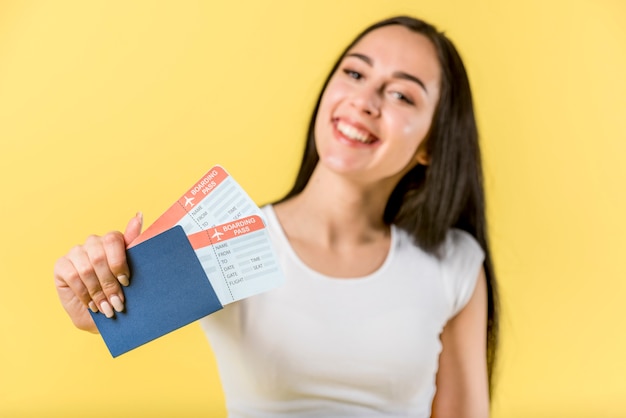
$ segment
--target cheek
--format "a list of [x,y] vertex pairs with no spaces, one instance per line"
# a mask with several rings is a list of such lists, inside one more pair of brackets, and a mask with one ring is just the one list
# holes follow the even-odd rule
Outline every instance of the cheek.
[[420,112],[420,115],[412,115],[405,117],[402,121],[401,128],[403,135],[410,137],[419,137],[421,141],[421,139],[426,136],[431,125],[432,121],[433,114],[430,112]]
[[331,80],[324,91],[321,98],[320,103],[314,124],[316,137],[324,131],[330,130],[331,125],[331,120],[338,107],[341,106],[347,94],[345,86],[340,82],[331,79]]
[[420,147],[424,142],[428,134],[432,120],[428,117],[416,117],[412,115],[414,117],[407,117],[401,120],[397,127],[397,131],[400,141],[398,141],[399,146],[395,150],[398,160],[403,162],[405,169],[409,169],[419,162],[417,158]]
[[403,120],[399,127],[399,131],[400,131],[405,143],[416,149],[425,138],[430,127],[431,122],[429,118],[408,118]]
[[402,131],[404,136],[412,136],[416,134],[417,128],[416,124],[414,123],[409,123],[405,125]]
[[336,100],[333,90],[326,89],[322,95],[316,117],[315,123],[316,127],[322,123],[330,120],[332,113],[332,109]]
[[332,108],[339,103],[346,97],[347,92],[345,86],[340,82],[336,80],[331,80],[322,95],[322,98],[320,104],[320,109],[324,109],[327,110]]

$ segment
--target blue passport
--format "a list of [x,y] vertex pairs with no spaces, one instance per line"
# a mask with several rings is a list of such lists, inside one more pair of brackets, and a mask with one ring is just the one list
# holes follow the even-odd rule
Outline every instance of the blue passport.
[[96,325],[112,356],[116,357],[144,344],[219,310],[222,306],[182,227],[176,226],[127,250],[127,259],[131,274],[130,285],[124,288],[125,302],[125,312],[116,313],[114,318],[107,318],[101,313],[91,313]]

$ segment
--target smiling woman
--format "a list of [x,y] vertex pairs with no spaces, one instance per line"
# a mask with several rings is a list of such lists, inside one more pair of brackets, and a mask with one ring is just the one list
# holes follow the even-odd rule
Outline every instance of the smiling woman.
[[[480,155],[470,87],[465,70],[453,44],[430,24],[410,17],[395,17],[370,26],[349,45],[330,72],[312,115],[303,161],[293,188],[283,199],[262,209],[286,279],[284,287],[234,303],[201,321],[217,359],[230,417],[394,416],[481,417],[489,415],[489,384],[497,338],[497,295],[486,232]],[[132,275],[125,262],[124,249],[141,231],[141,218],[132,218],[125,233],[115,232],[101,237],[93,236],[57,261],[54,279],[63,305],[78,328],[97,332],[87,308],[113,316],[125,308],[122,287]]]
[[436,52],[432,44],[426,37],[400,25],[389,25],[367,34],[345,55],[330,79],[322,96],[315,125],[316,146],[322,162],[332,165],[345,174],[353,170],[353,177],[375,181],[376,177],[388,178],[391,183],[395,183],[419,162],[425,164],[427,160],[424,144],[439,97],[440,71]]

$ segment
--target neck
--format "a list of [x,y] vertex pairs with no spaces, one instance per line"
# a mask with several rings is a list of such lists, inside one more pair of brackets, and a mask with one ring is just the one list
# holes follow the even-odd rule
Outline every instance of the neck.
[[318,165],[305,188],[300,194],[285,202],[277,205],[276,211],[287,234],[294,236],[306,236],[324,246],[331,247],[338,247],[369,242],[389,233],[389,227],[382,220],[387,201],[395,185],[394,181],[390,180],[367,185],[346,178],[323,168]]

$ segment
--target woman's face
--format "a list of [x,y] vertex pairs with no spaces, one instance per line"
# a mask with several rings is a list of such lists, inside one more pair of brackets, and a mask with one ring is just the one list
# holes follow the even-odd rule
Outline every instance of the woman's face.
[[399,25],[391,25],[374,30],[366,35],[348,51],[330,80],[323,94],[315,123],[315,136],[320,162],[333,171],[361,181],[372,182],[388,179],[397,180],[418,163],[426,164],[428,160],[424,141],[429,131],[439,97],[440,71],[436,50],[430,41],[424,36]]

